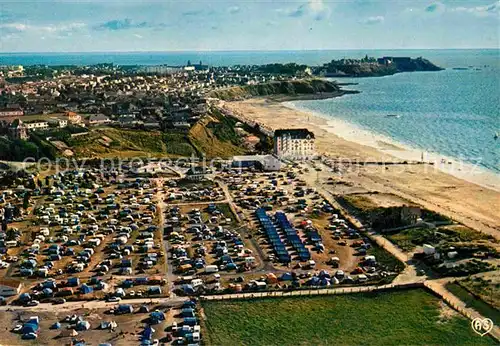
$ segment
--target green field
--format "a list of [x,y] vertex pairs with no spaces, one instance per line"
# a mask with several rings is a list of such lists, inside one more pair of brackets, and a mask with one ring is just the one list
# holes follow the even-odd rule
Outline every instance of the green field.
[[495,325],[498,325],[500,322],[500,311],[496,309],[492,306],[482,300],[475,297],[463,287],[459,284],[455,283],[447,283],[446,288],[453,294],[466,304],[466,306],[471,308],[475,310],[485,317],[492,319]]
[[372,255],[376,257],[377,262],[384,270],[388,270],[392,272],[400,272],[404,270],[405,266],[402,262],[393,255],[376,244],[372,244],[372,245],[367,251],[367,255]]
[[396,233],[387,235],[387,238],[403,250],[408,252],[413,250],[417,246],[421,246],[424,244],[428,244],[437,245],[444,242],[450,243],[459,242],[471,242],[484,240],[488,240],[494,242],[495,240],[488,236],[461,225],[453,225],[449,226],[441,227],[435,229],[415,228],[402,230]]
[[494,340],[487,337],[480,337],[471,330],[469,320],[445,308],[448,313],[442,313],[442,308],[438,299],[423,289],[411,290],[376,293],[351,294],[332,296],[284,298],[274,298],[240,301],[206,302],[202,304],[206,318],[204,322],[204,340],[207,345],[396,345],[495,345]]

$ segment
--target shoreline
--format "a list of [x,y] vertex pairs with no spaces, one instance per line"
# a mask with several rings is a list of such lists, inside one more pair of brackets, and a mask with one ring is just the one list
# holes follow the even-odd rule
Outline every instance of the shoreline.
[[323,127],[326,131],[334,134],[344,139],[364,146],[368,146],[381,152],[402,160],[417,162],[421,161],[423,154],[423,162],[432,162],[436,168],[445,173],[477,185],[500,192],[500,175],[485,168],[451,157],[437,153],[430,153],[397,141],[392,138],[382,135],[335,117],[325,114],[300,107],[292,103],[294,100],[289,100],[281,103],[284,107],[316,117],[325,120],[326,124]]
[[[373,193],[392,194],[423,207],[440,213],[471,228],[500,239],[500,213],[500,194],[496,188],[484,186],[483,176],[478,180],[468,177],[472,182],[450,174],[445,170],[430,164],[406,164],[395,155],[403,151],[407,155],[405,148],[380,137],[373,138],[372,134],[365,132],[367,136],[363,141],[361,133],[341,122],[334,122],[330,119],[288,107],[281,103],[263,97],[237,101],[224,101],[219,105],[242,121],[259,125],[270,133],[278,128],[307,128],[315,134],[316,152],[326,157],[329,161],[338,163],[338,171],[330,171],[331,177],[342,184],[323,185],[334,196],[355,193]],[[418,161],[420,161],[420,151],[418,151]],[[362,164],[365,162],[372,162],[375,164]]]

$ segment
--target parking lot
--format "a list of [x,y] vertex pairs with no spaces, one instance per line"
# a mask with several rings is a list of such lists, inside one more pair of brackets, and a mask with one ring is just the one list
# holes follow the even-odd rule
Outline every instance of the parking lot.
[[[146,277],[163,276],[165,269],[165,260],[157,210],[157,200],[155,183],[152,179],[121,176],[111,173],[101,174],[98,170],[69,171],[46,177],[30,190],[28,212],[19,217],[11,224],[3,240],[7,248],[3,258],[7,264],[3,270],[4,279],[24,281],[23,292],[30,294],[21,303],[27,304],[31,302],[61,297],[68,299],[80,299],[103,298],[113,294],[116,285],[121,281],[120,277]],[[13,208],[10,200],[4,197],[7,208]],[[150,280],[161,284],[164,280]]]

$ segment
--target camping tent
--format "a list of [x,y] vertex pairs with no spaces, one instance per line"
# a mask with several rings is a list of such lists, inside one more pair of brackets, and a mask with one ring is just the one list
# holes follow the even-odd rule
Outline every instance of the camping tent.
[[22,328],[21,331],[22,334],[35,333],[37,332],[39,328],[38,324],[32,323],[25,323]]
[[83,284],[80,288],[80,292],[83,294],[88,294],[93,292],[93,288],[92,287],[87,285],[88,284]]
[[149,340],[151,339],[155,331],[151,326],[147,326],[143,331],[142,334],[143,338]]
[[161,321],[165,320],[165,316],[163,312],[158,310],[154,311],[150,314],[150,319],[154,325],[160,322]]
[[274,273],[268,273],[266,276],[266,282],[269,284],[273,284],[278,283],[278,280]]
[[280,276],[280,280],[285,281],[292,280],[293,278],[292,274],[287,272],[288,273],[284,273]]
[[87,321],[79,321],[76,325],[76,329],[81,331],[90,329],[90,323]]
[[183,285],[182,288],[185,294],[194,294],[195,292],[192,286],[187,284],[185,285]]

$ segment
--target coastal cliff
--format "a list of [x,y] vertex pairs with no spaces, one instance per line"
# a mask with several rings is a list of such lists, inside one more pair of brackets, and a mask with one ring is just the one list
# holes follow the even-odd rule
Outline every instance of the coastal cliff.
[[319,79],[303,79],[305,80],[282,81],[263,83],[251,85],[237,86],[219,90],[213,91],[208,95],[212,97],[227,101],[236,100],[241,100],[253,97],[264,96],[275,98],[286,99],[288,98],[299,99],[329,98],[343,95],[347,93],[356,93],[358,91],[344,90],[335,82]]

